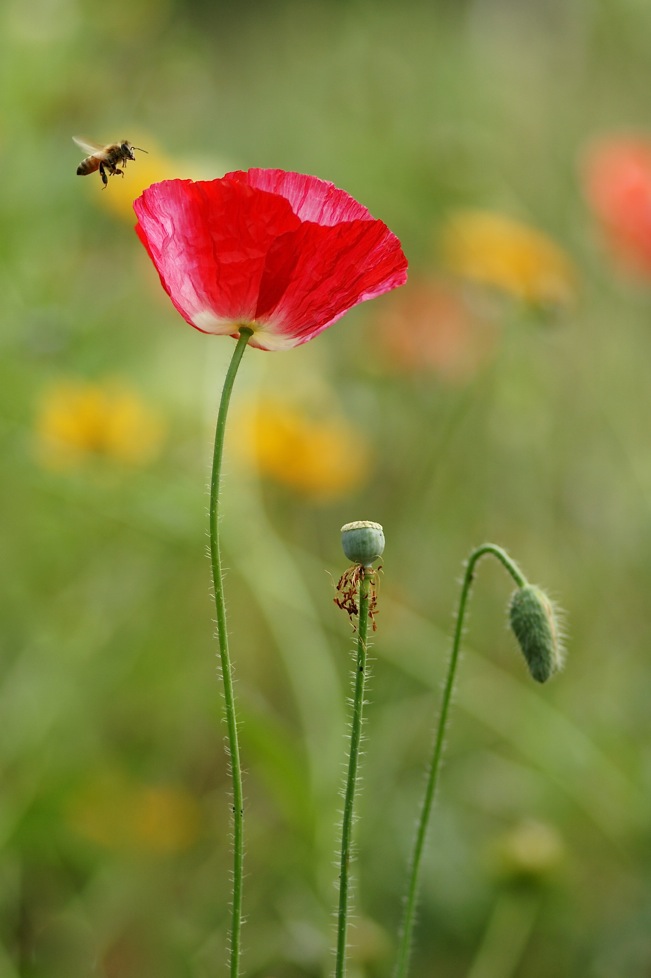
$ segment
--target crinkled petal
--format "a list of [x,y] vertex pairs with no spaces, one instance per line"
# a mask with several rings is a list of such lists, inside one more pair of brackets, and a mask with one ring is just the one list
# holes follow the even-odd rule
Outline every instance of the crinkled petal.
[[276,169],[265,169],[253,168],[246,171],[238,171],[227,175],[230,178],[239,180],[250,186],[276,194],[287,199],[296,215],[303,221],[311,221],[323,226],[332,226],[342,222],[356,220],[374,220],[368,210],[351,196],[330,182],[313,176]]
[[264,272],[268,251],[278,237],[299,226],[299,221],[284,198],[229,180],[192,182],[171,180],[155,184],[148,188],[134,204],[138,220],[136,231],[150,254],[164,287],[177,309],[188,322],[204,332],[232,333],[234,324],[253,321],[258,300],[260,280]]
[[354,221],[331,227],[321,227],[309,222],[278,239],[269,253],[260,286],[260,293],[255,318],[264,330],[280,334],[286,342],[290,336],[294,346],[305,342],[335,322],[356,304],[375,297],[405,282],[407,264],[396,238],[381,221]]

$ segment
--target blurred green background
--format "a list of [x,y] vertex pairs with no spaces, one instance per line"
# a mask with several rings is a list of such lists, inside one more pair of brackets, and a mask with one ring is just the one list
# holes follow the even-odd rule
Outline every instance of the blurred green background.
[[[366,518],[383,522],[387,539],[367,717],[351,974],[390,974],[407,862],[445,666],[462,561],[484,539],[503,545],[567,609],[568,666],[548,687],[535,687],[503,622],[511,585],[497,565],[480,566],[426,862],[413,976],[642,978],[651,974],[650,514],[651,284],[622,276],[607,254],[583,196],[579,160],[594,136],[628,129],[651,130],[649,71],[651,7],[639,0],[227,3],[172,0],[5,0],[0,15],[0,396],[2,555],[0,694],[0,978],[201,978],[224,972],[230,865],[227,786],[208,564],[206,486],[217,401],[232,343],[187,328],[164,295],[129,218],[128,180],[221,175],[228,169],[271,166],[317,174],[346,189],[398,233],[411,265],[407,287],[355,310],[314,342],[284,354],[247,353],[237,383],[226,457],[223,533],[247,796],[246,972],[278,978],[325,975],[331,968],[336,839],[352,639],[349,623],[333,604],[333,583],[346,567],[338,543],[341,523]],[[441,255],[440,235],[451,215],[466,208],[489,210],[536,228],[554,242],[574,268],[573,300],[552,313],[452,276]],[[103,192],[98,175],[76,178],[76,133],[104,142],[124,137],[150,150]],[[310,431],[326,445],[309,460]],[[274,455],[306,462],[294,473]]]

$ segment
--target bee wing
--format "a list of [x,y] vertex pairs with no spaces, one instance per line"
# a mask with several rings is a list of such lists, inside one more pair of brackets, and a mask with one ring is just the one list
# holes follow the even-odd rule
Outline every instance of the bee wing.
[[94,155],[97,153],[102,151],[104,147],[100,144],[94,142],[82,137],[72,136],[73,140],[87,155]]

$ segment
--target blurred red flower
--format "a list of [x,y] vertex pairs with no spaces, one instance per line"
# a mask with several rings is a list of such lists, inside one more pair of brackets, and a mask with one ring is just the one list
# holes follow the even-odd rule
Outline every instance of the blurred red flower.
[[236,335],[240,326],[249,326],[254,332],[249,345],[268,350],[286,349],[306,342],[342,317],[352,307],[405,283],[408,265],[397,237],[348,194],[319,178],[275,169],[252,169],[225,174],[223,178],[210,181],[171,180],[153,184],[133,203],[139,221],[135,229],[146,248],[175,307],[190,324],[204,333]]
[[584,192],[589,203],[601,225],[608,243],[616,258],[629,269],[647,276],[651,275],[651,139],[643,136],[630,135],[603,139],[588,149],[583,162]]

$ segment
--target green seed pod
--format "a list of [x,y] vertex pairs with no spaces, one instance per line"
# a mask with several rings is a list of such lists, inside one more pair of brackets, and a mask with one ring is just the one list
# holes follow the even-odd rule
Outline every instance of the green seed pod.
[[563,656],[559,633],[557,614],[551,601],[544,591],[533,585],[528,584],[518,589],[513,595],[509,609],[509,622],[521,648],[532,676],[536,681],[542,683],[548,680],[562,666]]
[[342,547],[347,558],[356,564],[370,567],[375,560],[382,555],[385,544],[385,540],[382,526],[378,523],[367,521],[356,521],[344,525],[341,529],[342,539]]

